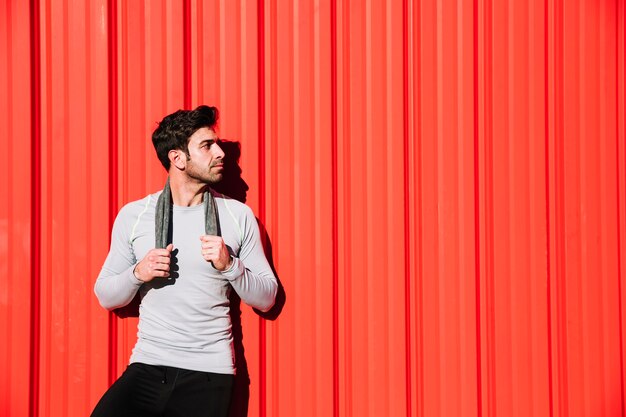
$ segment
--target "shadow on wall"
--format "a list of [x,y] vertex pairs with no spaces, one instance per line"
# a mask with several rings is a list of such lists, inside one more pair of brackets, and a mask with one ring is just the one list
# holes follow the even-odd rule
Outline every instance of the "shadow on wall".
[[[241,301],[237,293],[231,290],[230,307],[234,343],[236,372],[229,417],[247,417],[250,397],[250,378],[243,343],[243,332],[241,320]],[[239,165],[239,161],[241,154],[241,147],[239,142],[221,139],[220,144],[225,154],[224,163],[223,180],[212,187],[217,191],[243,203],[246,202],[248,186],[241,176],[242,171]],[[275,304],[271,310],[266,313],[253,309],[259,316],[267,320],[274,320],[280,315],[286,300],[285,290],[274,267],[271,243],[265,227],[257,218],[266,256],[278,281],[278,290]]]

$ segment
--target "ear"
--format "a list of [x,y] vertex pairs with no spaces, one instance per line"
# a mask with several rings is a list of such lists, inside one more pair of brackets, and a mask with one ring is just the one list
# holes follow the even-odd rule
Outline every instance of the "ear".
[[187,159],[185,154],[182,150],[178,150],[174,149],[175,150],[170,150],[168,153],[168,157],[170,161],[171,166],[173,166],[179,169],[180,170],[184,170],[186,166],[186,163]]

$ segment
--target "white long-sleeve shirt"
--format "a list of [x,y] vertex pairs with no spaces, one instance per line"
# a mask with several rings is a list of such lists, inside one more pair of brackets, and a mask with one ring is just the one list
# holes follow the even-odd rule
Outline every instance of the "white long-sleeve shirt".
[[274,304],[277,288],[277,281],[264,254],[257,223],[252,210],[244,204],[215,193],[221,234],[233,258],[232,266],[221,273],[202,257],[200,236],[204,234],[204,209],[202,204],[190,207],[173,206],[172,257],[172,278],[157,278],[146,284],[134,277],[133,271],[136,265],[155,245],[155,213],[159,192],[124,206],[120,211],[113,226],[110,251],[95,284],[95,293],[101,305],[109,310],[128,305],[139,290],[141,299],[137,341],[129,362],[139,362],[153,365],[170,366],[199,371],[231,374],[235,373],[228,297],[231,286],[245,303],[262,311],[268,311]]

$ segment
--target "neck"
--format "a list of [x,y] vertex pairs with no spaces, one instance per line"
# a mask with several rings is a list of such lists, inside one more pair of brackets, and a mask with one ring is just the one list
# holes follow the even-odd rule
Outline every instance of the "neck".
[[203,194],[207,188],[207,184],[200,183],[189,178],[182,178],[173,174],[170,178],[170,187],[172,195],[172,201],[174,205],[179,206],[188,207],[198,205],[203,202]]

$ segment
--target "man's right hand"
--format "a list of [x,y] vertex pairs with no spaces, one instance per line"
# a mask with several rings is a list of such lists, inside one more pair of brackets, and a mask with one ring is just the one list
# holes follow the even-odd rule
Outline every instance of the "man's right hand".
[[136,266],[133,272],[137,279],[144,282],[149,282],[156,278],[165,278],[170,276],[170,269],[171,253],[173,249],[173,244],[170,243],[165,249],[151,249],[145,256]]

